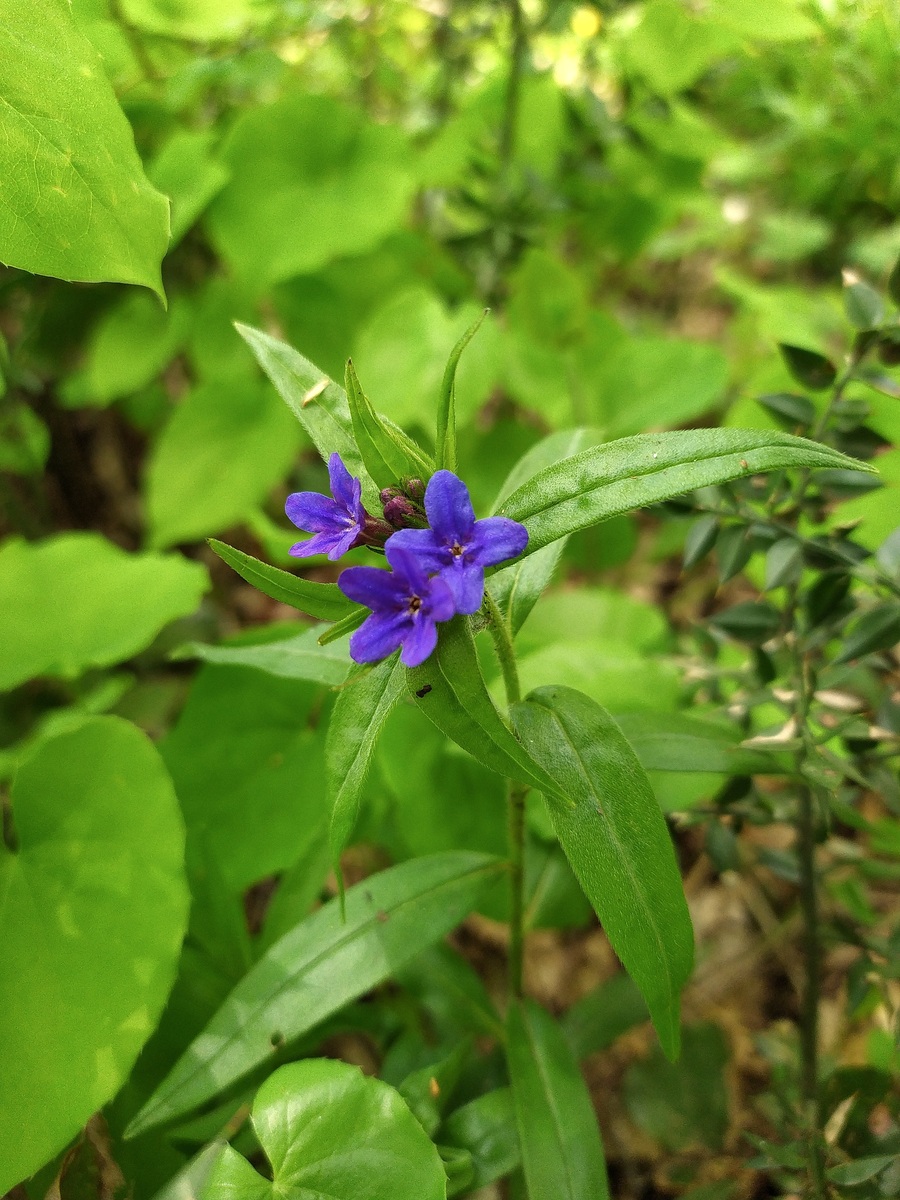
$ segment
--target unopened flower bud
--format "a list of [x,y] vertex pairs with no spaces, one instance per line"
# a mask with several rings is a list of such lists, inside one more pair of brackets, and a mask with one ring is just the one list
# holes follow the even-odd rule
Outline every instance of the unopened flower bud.
[[389,499],[384,506],[384,516],[386,521],[395,529],[414,527],[422,524],[423,512],[408,497],[400,495]]
[[403,480],[405,494],[420,505],[424,500],[426,486],[424,482],[418,478],[408,478]]
[[383,507],[393,500],[404,496],[404,492],[402,488],[398,486],[390,486],[381,490],[380,495],[380,501]]

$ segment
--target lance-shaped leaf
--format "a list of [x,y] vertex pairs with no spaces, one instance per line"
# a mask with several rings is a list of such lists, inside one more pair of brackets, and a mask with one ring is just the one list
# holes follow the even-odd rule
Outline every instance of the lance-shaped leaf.
[[234,326],[248,345],[265,373],[308,434],[326,463],[332,453],[337,452],[352,475],[362,478],[364,496],[370,505],[374,505],[378,490],[368,476],[356,439],[348,401],[343,389],[294,348],[259,329],[237,322]]
[[459,616],[441,626],[437,648],[424,664],[407,672],[407,685],[416,703],[434,724],[456,743],[491,770],[549,793],[559,792],[558,784],[528,753],[501,717],[488,691],[480,668],[470,627],[465,617]]
[[361,607],[348,600],[335,584],[310,581],[265,563],[216,539],[209,539],[209,545],[219,557],[235,570],[243,579],[273,599],[291,606],[307,614],[326,621],[338,621],[358,611],[365,615]]
[[280,640],[243,644],[210,645],[194,642],[180,648],[172,657],[178,660],[197,658],[207,662],[236,666],[245,666],[282,678],[303,680],[334,687],[340,686],[346,680],[350,664],[347,639],[341,639],[324,646],[318,641],[320,632],[334,626],[317,626]]
[[729,429],[702,429],[633,436],[593,447],[544,469],[510,495],[497,510],[501,514],[524,523],[530,535],[525,554],[531,554],[559,538],[625,512],[677,496],[692,490],[771,470],[790,467],[839,467],[872,472],[873,468],[816,442],[779,432]]
[[3,116],[0,143],[0,261],[28,271],[75,281],[115,281],[145,285],[163,296],[160,266],[169,238],[169,201],[149,184],[136,150],[132,130],[116,99],[99,54],[77,26],[66,0],[1,0],[0,5],[0,107]]
[[533,1001],[515,1001],[509,1011],[507,1023],[507,1058],[524,1172],[529,1196],[537,1200],[608,1200],[609,1194],[603,1146],[590,1096],[564,1032],[551,1017]]
[[662,713],[649,711],[616,715],[616,721],[646,771],[693,772],[734,775],[783,774],[791,770],[790,764],[762,751],[744,748],[740,744],[740,733],[710,720],[679,713]]
[[206,1103],[272,1057],[275,1047],[297,1038],[392,975],[425,948],[441,939],[478,905],[483,889],[496,880],[504,865],[488,855],[458,852],[424,857],[398,865],[349,889],[345,897],[346,915],[342,918],[340,900],[332,900],[274,943],[235,988],[201,1034],[192,1043],[129,1127],[129,1137],[186,1113]]
[[455,385],[456,373],[461,356],[466,347],[477,332],[487,315],[486,309],[466,331],[453,348],[447,363],[443,377],[437,417],[436,442],[436,452],[435,457],[438,468],[448,469],[455,472],[457,467],[457,448],[455,402]]
[[331,812],[330,843],[333,861],[337,862],[352,833],[356,822],[365,779],[379,734],[391,711],[404,692],[405,670],[396,654],[349,683],[338,696],[330,718],[326,740],[326,775]]
[[406,433],[375,411],[361,386],[352,362],[348,360],[345,380],[347,396],[355,438],[368,473],[379,488],[394,486],[405,477],[417,477],[427,480],[434,471],[434,464]]
[[[513,633],[517,633],[555,572],[565,546],[566,539],[562,538],[534,554],[523,557],[492,575],[488,585],[492,597],[508,617]],[[492,510],[496,512],[508,496],[539,471],[574,455],[598,439],[599,434],[587,429],[573,429],[551,434],[529,450],[513,468],[500,490]]]
[[680,992],[690,973],[693,959],[693,933],[671,840],[649,780],[635,753],[610,715],[590,698],[567,687],[542,687],[512,709],[512,719],[530,754],[556,779],[559,787],[576,802],[570,809],[548,798],[548,809],[557,836],[616,953],[643,994],[664,1050],[672,1058],[678,1052]]

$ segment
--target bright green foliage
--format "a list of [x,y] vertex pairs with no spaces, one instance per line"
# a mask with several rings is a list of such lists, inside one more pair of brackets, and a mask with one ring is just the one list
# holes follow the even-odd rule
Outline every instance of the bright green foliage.
[[147,498],[152,547],[159,548],[221,532],[243,518],[284,475],[297,450],[301,434],[289,413],[267,385],[255,380],[203,384],[182,399],[156,444],[148,467]]
[[130,555],[96,534],[71,533],[31,544],[14,538],[0,547],[0,642],[5,647],[0,668],[0,689],[12,688],[37,674],[74,678],[85,669],[120,662],[145,649],[166,623],[195,611],[209,582],[204,568],[179,557],[150,554]]
[[273,283],[320,268],[339,256],[366,253],[398,225],[409,203],[414,181],[406,166],[408,147],[398,129],[371,124],[359,113],[324,96],[290,94],[275,103],[245,112],[238,118],[223,148],[223,159],[233,176],[209,211],[211,234],[224,259],[240,274],[261,283]]
[[609,1195],[603,1147],[590,1098],[562,1029],[535,1002],[516,1000],[510,1007],[507,1022],[507,1058],[526,1183],[530,1197],[558,1197],[562,1200],[608,1200]]
[[595,447],[545,469],[503,501],[499,513],[525,523],[530,536],[526,554],[533,553],[554,540],[628,510],[668,499],[687,491],[782,467],[842,467],[863,471],[873,469],[819,444],[789,435],[740,430],[702,429],[680,432],[640,435]]
[[12,852],[0,841],[0,894],[4,896],[0,925],[3,952],[0,956],[0,1108],[7,1115],[0,1128],[0,1188],[7,1191],[66,1145],[91,1115],[115,1095],[156,1023],[170,987],[187,919],[188,898],[183,871],[184,832],[173,787],[160,759],[146,737],[123,720],[96,717],[77,730],[46,742],[20,769],[11,796],[16,848]]
[[236,1194],[249,1200],[266,1200],[287,1195],[298,1200],[327,1195],[330,1200],[356,1200],[363,1195],[369,1200],[446,1200],[446,1178],[438,1151],[398,1093],[380,1080],[364,1076],[358,1067],[321,1058],[286,1065],[272,1075],[256,1095],[251,1118],[254,1130],[272,1170],[271,1181],[260,1176],[241,1156],[228,1147],[213,1169],[204,1194],[208,1200],[231,1200]]
[[199,41],[234,40],[271,15],[271,0],[121,0],[123,12],[128,20],[141,29],[154,33]]
[[28,4],[5,0],[0,5],[0,201],[0,261],[32,272],[83,281],[112,280],[146,285],[162,296],[160,266],[169,234],[168,203],[148,182],[136,152],[130,128],[117,103],[98,53],[74,23],[66,0],[35,0]]
[[188,1049],[132,1124],[133,1134],[194,1109],[270,1057],[274,1045],[293,1040],[356,997],[361,996],[454,928],[477,903],[481,891],[502,869],[495,860],[482,855],[459,853],[422,858],[385,871],[347,891],[343,918],[339,901],[330,902],[273,945],[232,993],[201,1036]]
[[541,687],[513,709],[514,726],[531,754],[557,782],[557,788],[570,798],[570,806],[547,796],[553,827],[616,952],[643,993],[666,1055],[673,1057],[679,1052],[679,992],[689,976],[693,960],[693,934],[671,841],[645,772],[616,724],[601,707],[571,688]]
[[348,673],[348,646],[346,638],[331,641],[326,645],[321,645],[318,639],[325,626],[316,626],[283,639],[249,643],[243,638],[234,644],[216,645],[194,643],[179,651],[179,657],[195,656],[215,664],[250,667],[282,678],[302,680],[336,687],[344,683]]
[[214,539],[210,539],[211,548],[244,579],[275,600],[292,606],[309,615],[325,620],[338,620],[350,614],[357,607],[343,595],[335,585],[310,581],[261,562],[249,555]]

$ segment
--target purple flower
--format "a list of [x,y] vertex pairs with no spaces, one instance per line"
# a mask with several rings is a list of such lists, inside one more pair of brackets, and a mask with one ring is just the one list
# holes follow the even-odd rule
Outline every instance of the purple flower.
[[294,544],[289,551],[292,556],[299,557],[327,553],[329,559],[336,560],[353,547],[364,534],[367,520],[371,519],[361,503],[361,482],[351,476],[338,453],[332,453],[327,464],[333,498],[314,492],[300,492],[289,495],[285,503],[285,513],[299,529],[315,534],[310,540]]
[[421,567],[428,573],[439,572],[452,591],[457,612],[467,614],[475,613],[481,605],[484,588],[484,568],[518,556],[527,547],[528,531],[520,523],[504,517],[492,517],[476,521],[468,490],[463,482],[449,470],[438,470],[428,483],[424,501],[430,529],[404,529],[393,534],[387,541],[387,551],[401,549],[415,555]]
[[438,576],[430,579],[415,555],[399,547],[388,545],[385,552],[392,571],[363,566],[346,568],[339,577],[338,586],[352,600],[374,610],[350,639],[350,655],[358,663],[374,662],[386,658],[402,645],[401,661],[408,667],[418,666],[429,657],[437,643],[436,622],[449,620],[456,612],[451,588]]

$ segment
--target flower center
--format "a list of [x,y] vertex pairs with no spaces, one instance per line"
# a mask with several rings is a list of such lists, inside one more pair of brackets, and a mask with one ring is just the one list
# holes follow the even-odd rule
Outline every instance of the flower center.
[[422,606],[422,600],[418,595],[414,595],[409,599],[408,611],[413,614],[414,614],[420,610]]
[[464,548],[456,540],[450,548],[451,554],[455,557],[459,557],[464,553]]

